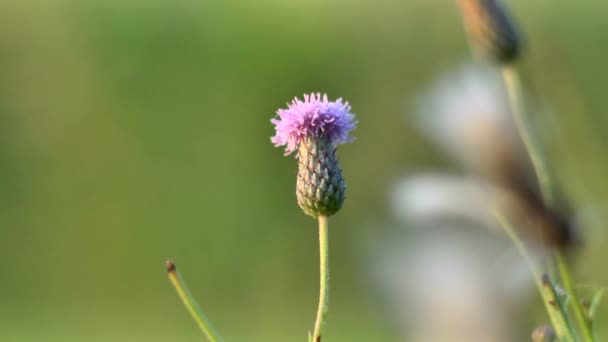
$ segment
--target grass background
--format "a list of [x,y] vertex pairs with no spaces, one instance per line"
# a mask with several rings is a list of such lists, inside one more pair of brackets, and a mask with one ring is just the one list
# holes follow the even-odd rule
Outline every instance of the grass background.
[[[327,332],[327,341],[393,341],[396,333],[371,285],[365,246],[389,221],[386,193],[395,180],[404,175],[446,164],[404,119],[414,100],[438,75],[471,60],[454,1],[299,1],[174,0],[170,1],[3,0],[0,4],[0,263],[0,341],[198,341],[201,337],[164,276],[164,259],[173,257],[212,320],[229,341],[303,341],[312,326],[317,298],[317,247],[315,222],[301,214],[294,197],[296,162],[272,147],[268,139],[274,132],[269,120],[291,97],[316,90],[349,100],[360,121],[355,142],[339,151],[349,189],[345,207],[331,222],[332,301]],[[607,169],[606,54],[608,4],[601,0],[508,1],[527,35],[528,55],[524,66],[534,81],[539,103],[548,104],[552,114],[539,118],[554,132],[549,157],[577,208],[601,213],[608,195]],[[605,227],[599,222],[585,227],[589,243],[577,263],[577,278],[581,284],[607,285]],[[530,303],[531,316],[522,322],[522,337],[544,318],[540,303]],[[607,304],[600,311],[597,326],[600,336],[608,336]]]

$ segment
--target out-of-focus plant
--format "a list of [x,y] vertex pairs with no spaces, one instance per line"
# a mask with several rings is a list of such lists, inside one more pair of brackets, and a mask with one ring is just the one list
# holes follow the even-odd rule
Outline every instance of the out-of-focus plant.
[[[555,331],[560,339],[567,341],[594,341],[590,318],[584,309],[574,288],[566,258],[567,249],[574,243],[569,215],[564,215],[557,193],[557,185],[549,171],[544,155],[542,144],[531,129],[523,86],[515,63],[521,58],[521,36],[501,0],[459,0],[472,51],[482,60],[491,63],[502,71],[507,94],[511,105],[510,107],[517,130],[530,160],[536,177],[534,183],[529,183],[528,177],[521,177],[517,174],[513,174],[511,183],[524,190],[528,203],[549,214],[545,218],[558,218],[546,226],[552,228],[551,236],[561,238],[546,240],[551,262],[557,270],[559,277],[555,279],[550,279],[547,271],[543,272],[534,264],[530,263],[537,284]],[[513,227],[509,217],[497,211],[499,220],[524,256],[530,261],[528,250]],[[555,290],[558,283],[563,286],[568,295],[568,301],[571,305],[575,317],[570,317],[567,303],[558,297]],[[577,324],[578,330],[574,329],[574,320]]]
[[[576,233],[568,215],[546,208],[534,187],[535,181],[531,163],[509,114],[509,104],[499,74],[490,68],[477,66],[467,66],[444,77],[420,98],[416,120],[421,131],[445,153],[465,169],[465,175],[430,174],[408,178],[396,188],[394,199],[396,213],[407,222],[415,226],[428,227],[469,225],[487,227],[492,232],[508,232],[531,269],[538,287],[549,302],[560,303],[556,289],[544,279],[537,262],[555,246],[570,246],[576,239]],[[504,268],[501,276],[507,278],[517,277],[517,268],[510,271]],[[484,244],[477,247],[480,254],[488,246]],[[508,293],[511,302],[518,296]],[[562,316],[558,316],[562,324],[568,324]]]

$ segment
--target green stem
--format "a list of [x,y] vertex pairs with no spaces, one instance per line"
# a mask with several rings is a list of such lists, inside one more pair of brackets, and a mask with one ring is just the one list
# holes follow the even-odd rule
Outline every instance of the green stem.
[[571,324],[570,319],[568,321],[567,310],[561,302],[558,295],[555,287],[553,283],[552,283],[548,274],[543,274],[541,278],[541,282],[544,288],[547,293],[548,303],[558,311],[563,317],[565,328],[568,333],[567,339],[573,341],[578,341],[574,332],[575,331]]
[[[503,66],[503,75],[508,94],[510,101],[514,119],[518,131],[532,162],[539,184],[540,189],[543,199],[548,206],[553,206],[553,190],[551,178],[542,155],[542,151],[527,127],[521,81],[518,73],[513,65]],[[556,251],[555,258],[558,268],[559,275],[565,289],[572,301],[577,322],[586,341],[593,341],[593,337],[589,321],[585,316],[579,300],[574,290],[567,265],[560,251]]]
[[169,279],[174,287],[183,303],[201,330],[210,342],[222,342],[223,340],[214,328],[208,318],[204,314],[198,305],[185,283],[181,275],[177,270],[175,264],[171,261],[167,261],[167,270]]
[[313,342],[321,342],[321,334],[323,325],[325,321],[329,302],[329,275],[328,252],[328,218],[325,216],[318,216],[319,228],[319,240],[320,262],[320,289],[319,302],[315,324],[313,334]]
[[572,328],[568,321],[565,313],[552,285],[548,279],[544,279],[535,263],[525,247],[522,241],[504,215],[497,211],[495,214],[497,220],[514,244],[519,253],[523,256],[529,268],[532,273],[538,290],[542,298],[543,303],[553,326],[557,334],[561,341],[576,342]]
[[564,287],[571,299],[573,310],[578,322],[581,331],[585,341],[592,342],[594,341],[591,324],[590,320],[587,317],[579,299],[578,298],[573,286],[567,263],[563,256],[560,252],[555,252],[555,258],[559,274]]
[[540,149],[534,138],[528,128],[528,124],[526,118],[524,99],[520,77],[514,65],[507,65],[502,67],[503,76],[511,107],[512,113],[517,130],[531,160],[534,170],[539,182],[539,185],[542,196],[549,206],[552,204],[553,198],[550,175],[547,168]]

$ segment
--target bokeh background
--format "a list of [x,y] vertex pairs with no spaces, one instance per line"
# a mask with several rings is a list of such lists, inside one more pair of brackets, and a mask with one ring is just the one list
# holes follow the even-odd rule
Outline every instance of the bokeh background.
[[[332,292],[327,341],[397,341],[399,330],[373,280],[373,241],[396,228],[390,213],[387,194],[398,179],[416,171],[448,166],[438,152],[406,120],[418,96],[438,75],[471,60],[455,1],[361,1],[353,0],[171,1],[1,0],[0,5],[0,201],[0,341],[199,341],[201,336],[165,278],[164,260],[174,257],[191,288],[228,341],[303,341],[312,325],[317,302],[318,266],[316,222],[301,213],[294,197],[296,162],[269,144],[273,129],[269,120],[292,97],[316,90],[349,100],[360,122],[354,143],[339,150],[348,187],[346,207],[330,222]],[[578,282],[602,286],[608,284],[601,212],[608,195],[606,90],[608,86],[606,69],[608,4],[602,1],[508,1],[526,36],[528,52],[524,67],[535,86],[537,100],[549,107],[544,119],[553,135],[549,158],[576,207],[600,213],[597,223],[585,227],[589,242],[575,263]],[[547,320],[537,299],[532,295],[516,335],[525,340],[534,326]],[[599,336],[608,336],[608,305],[600,310],[597,326]]]

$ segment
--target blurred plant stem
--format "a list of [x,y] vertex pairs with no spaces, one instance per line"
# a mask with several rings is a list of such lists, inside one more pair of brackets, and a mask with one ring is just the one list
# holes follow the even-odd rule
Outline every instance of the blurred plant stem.
[[[550,173],[543,157],[543,152],[540,144],[529,129],[530,125],[527,121],[525,99],[522,85],[519,73],[514,65],[509,64],[502,67],[502,72],[511,107],[512,114],[519,134],[523,142],[534,168],[543,200],[548,207],[552,207],[554,203],[554,184]],[[579,327],[585,341],[591,342],[594,341],[590,323],[584,312],[581,304],[573,287],[568,266],[562,252],[557,248],[554,253],[560,279],[568,295],[571,299],[573,304],[573,309]]]
[[328,251],[328,218],[325,216],[318,216],[319,230],[319,240],[320,262],[320,290],[319,301],[316,319],[312,337],[314,342],[321,342],[321,337],[322,327],[325,322],[329,301],[329,274]]
[[555,258],[559,274],[563,285],[571,300],[574,312],[578,322],[585,341],[594,341],[591,323],[585,312],[573,286],[568,267],[567,262],[562,254],[558,252],[555,253]]
[[186,285],[180,273],[177,271],[175,263],[172,261],[167,261],[167,270],[169,279],[176,290],[183,303],[201,330],[210,342],[222,342],[223,340],[202,311]]
[[516,247],[518,251],[524,258],[533,275],[535,283],[542,298],[543,303],[550,318],[552,324],[557,334],[561,341],[574,342],[576,341],[573,330],[568,320],[565,312],[556,294],[553,286],[550,282],[548,278],[543,276],[521,240],[505,216],[496,210],[495,215],[499,223],[512,241]]
[[522,89],[521,81],[518,71],[514,65],[506,65],[502,67],[502,71],[514,121],[518,132],[530,157],[534,170],[538,179],[540,190],[543,198],[551,207],[553,199],[553,190],[550,176],[542,153],[532,134],[528,128],[530,125],[526,118],[525,105],[525,100]]

